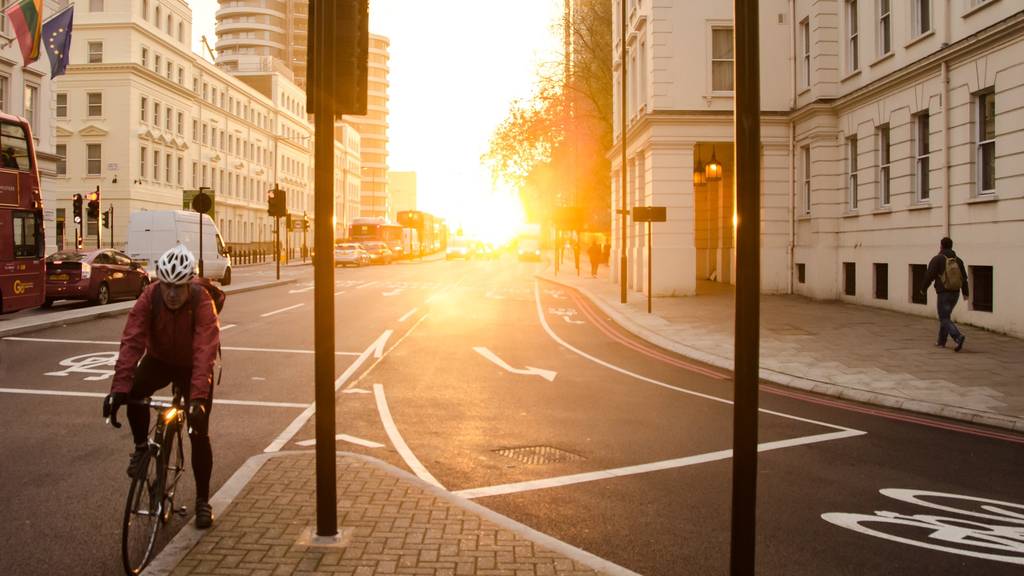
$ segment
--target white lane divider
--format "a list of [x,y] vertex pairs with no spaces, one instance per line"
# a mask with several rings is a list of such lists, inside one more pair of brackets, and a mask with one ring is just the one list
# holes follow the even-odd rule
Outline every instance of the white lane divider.
[[535,375],[543,378],[550,382],[554,380],[557,375],[557,372],[549,370],[528,366],[524,369],[515,369],[495,354],[485,347],[477,346],[472,349],[482,356],[510,373],[522,375]]
[[[373,355],[379,358],[389,338],[393,334],[393,330],[389,329],[383,332],[374,342],[370,344],[348,368],[339,376],[334,385],[335,392],[345,384],[360,367]],[[264,449],[264,452],[276,452],[281,450],[313,415],[315,411],[315,403],[310,403],[305,410],[290,423],[274,441]]]
[[412,471],[421,479],[440,488],[445,489],[443,485],[429,472],[412,452],[398,431],[387,404],[382,384],[374,384],[373,388],[382,423],[390,440],[400,455]]
[[408,318],[415,314],[418,310],[418,308],[413,308],[413,309],[409,311],[401,317],[400,316],[399,322],[401,323],[405,322]]
[[220,330],[221,332],[225,331],[231,328],[233,328],[237,326],[237,324],[228,324],[220,326]]
[[288,311],[294,309],[301,307],[305,305],[304,303],[300,303],[294,305],[273,311],[267,313],[261,314],[261,317],[267,317]]
[[356,286],[356,289],[360,289],[368,287],[374,285],[378,283],[378,281],[372,281]]
[[388,297],[393,296],[395,296],[402,293],[403,289],[401,288],[397,288],[387,292],[382,292],[382,296]]
[[[379,443],[345,434],[339,434],[334,437],[338,440],[366,447],[371,448],[381,448],[385,445]],[[311,446],[315,446],[317,440],[313,439],[295,442],[295,444],[306,447]]]
[[[102,392],[89,392],[54,390],[34,389],[0,388],[0,393],[31,395],[73,397],[105,398],[107,394]],[[215,399],[213,404],[263,407],[296,408],[304,408],[306,404],[299,403],[264,401],[257,401],[222,399]],[[172,397],[166,396],[154,396],[154,400],[170,401]]]
[[303,288],[290,290],[289,289],[289,294],[304,293],[315,289],[315,286],[311,286]]

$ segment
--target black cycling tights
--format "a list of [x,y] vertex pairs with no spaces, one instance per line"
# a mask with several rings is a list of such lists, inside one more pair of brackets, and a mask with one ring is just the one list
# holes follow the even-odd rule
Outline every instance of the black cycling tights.
[[[181,387],[186,393],[186,405],[188,405],[191,379],[191,367],[179,367],[164,363],[148,355],[142,359],[135,371],[132,388],[129,397],[133,399],[146,398],[171,383]],[[198,418],[190,423],[191,460],[196,487],[196,497],[200,500],[208,500],[210,479],[212,471],[212,450],[208,434],[208,420],[212,405],[212,399],[205,401],[205,417],[202,421]],[[145,406],[129,404],[126,408],[133,439],[137,445],[147,443],[151,409]]]

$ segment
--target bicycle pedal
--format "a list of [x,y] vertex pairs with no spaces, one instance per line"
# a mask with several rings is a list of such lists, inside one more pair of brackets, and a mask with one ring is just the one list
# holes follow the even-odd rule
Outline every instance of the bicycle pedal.
[[188,511],[187,510],[187,506],[182,506],[175,509],[174,510],[174,514],[183,517],[187,516]]

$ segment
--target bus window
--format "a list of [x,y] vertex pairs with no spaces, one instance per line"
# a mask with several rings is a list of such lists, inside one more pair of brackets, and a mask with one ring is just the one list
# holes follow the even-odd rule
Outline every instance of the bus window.
[[22,171],[31,171],[31,165],[27,140],[24,128],[13,123],[3,122],[0,126],[0,168],[14,169]]
[[18,211],[13,213],[14,253],[14,258],[39,258],[43,256],[42,236],[39,229],[39,222],[34,212]]

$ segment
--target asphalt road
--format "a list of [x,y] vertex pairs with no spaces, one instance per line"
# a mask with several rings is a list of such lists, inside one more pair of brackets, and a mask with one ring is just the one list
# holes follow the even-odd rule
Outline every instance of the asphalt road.
[[[504,261],[430,261],[336,272],[337,427],[337,448],[378,457],[580,548],[643,574],[720,574],[728,572],[732,408],[730,375],[656,348],[625,333],[575,293],[534,279],[535,264]],[[1024,437],[850,403],[766,385],[762,386],[759,430],[758,573],[769,574],[1016,574],[1024,560]],[[100,418],[100,398],[109,388],[109,369],[124,320],[121,315],[0,340],[1,501],[5,503],[0,532],[0,574],[76,573],[118,573],[121,510],[128,483],[124,471],[130,446],[128,427],[114,432]],[[224,372],[211,422],[215,461],[212,489],[216,490],[246,459],[267,449],[303,449],[314,439],[313,423],[299,417],[313,397],[313,298],[311,269],[295,268],[293,285],[231,295],[222,316]],[[261,267],[239,276],[265,277],[273,272]]]

